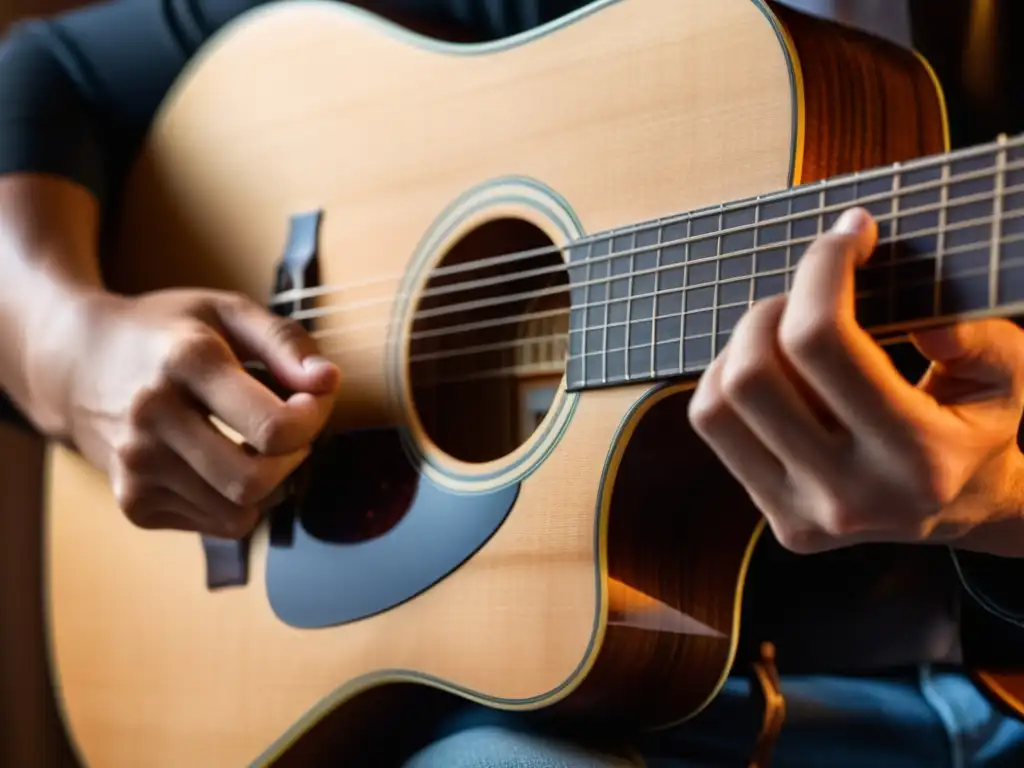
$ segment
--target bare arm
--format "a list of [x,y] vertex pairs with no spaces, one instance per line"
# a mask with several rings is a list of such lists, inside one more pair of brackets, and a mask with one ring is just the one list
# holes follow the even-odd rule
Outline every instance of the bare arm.
[[[285,323],[241,295],[204,291],[167,291],[131,298],[105,292],[99,258],[108,212],[116,211],[122,181],[157,106],[190,56],[218,26],[260,0],[234,0],[167,7],[157,0],[112,0],[56,19],[22,25],[0,45],[0,304],[0,386],[40,430],[69,441],[108,476],[121,507],[133,522],[144,527],[192,529],[223,536],[245,533],[257,519],[258,506],[305,455],[331,409],[338,370],[315,357],[316,345],[296,324]],[[284,402],[246,374],[233,350],[254,339],[247,347],[253,359],[262,359],[296,395]],[[210,424],[210,413],[240,432],[255,451],[235,445]]]
[[[256,521],[258,506],[304,457],[331,409],[340,372],[316,354],[316,345],[297,323],[285,321],[237,294],[194,290],[162,291],[136,297],[114,296],[101,288],[99,260],[109,212],[117,210],[122,182],[158,105],[192,54],[225,23],[266,0],[108,0],[52,20],[23,25],[0,46],[0,340],[0,384],[40,429],[68,440],[94,465],[107,473],[117,501],[131,520],[144,527],[197,529],[222,536],[243,533]],[[583,4],[578,1],[485,0],[471,4],[449,0],[383,0],[362,4],[389,15],[476,29],[483,37],[510,34]],[[293,396],[283,401],[244,372],[237,353],[262,361]],[[211,413],[243,436],[253,450],[240,448],[211,426]]]
[[74,335],[81,332],[82,298],[102,288],[96,248],[99,224],[97,199],[80,184],[52,176],[18,173],[0,179],[0,264],[3,270],[0,297],[0,384],[37,428],[52,436],[66,436],[68,427],[62,415],[66,372],[42,363],[60,356],[60,349],[75,349]]

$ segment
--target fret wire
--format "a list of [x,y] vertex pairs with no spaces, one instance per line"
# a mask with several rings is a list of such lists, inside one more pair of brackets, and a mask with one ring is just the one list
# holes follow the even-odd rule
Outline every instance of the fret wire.
[[[995,173],[994,216],[988,217],[992,230],[989,266],[989,305],[998,304],[1000,242],[1001,224],[1007,190],[1006,171],[1011,164],[1008,160],[1006,136],[1001,136]],[[918,185],[903,185],[907,165],[895,164],[892,175],[890,217],[892,223],[892,237],[889,241],[889,321],[895,320],[897,250],[903,217],[917,214],[929,209],[925,206],[903,210],[901,204],[902,198]],[[942,176],[938,186],[941,200],[937,209],[939,213],[939,233],[935,264],[936,288],[933,298],[933,314],[938,316],[942,303],[939,288],[946,258],[951,251],[947,249],[947,233],[956,227],[949,227],[949,187],[951,180],[963,178],[968,174],[953,174],[948,162],[941,164]],[[718,233],[707,233],[716,239],[714,294],[714,303],[712,317],[712,357],[717,354],[720,325],[720,286],[724,284],[721,266],[724,244],[726,203],[718,206]],[[630,255],[629,292],[627,298],[627,348],[633,349],[631,303],[639,297],[635,290],[636,266],[636,254],[648,249],[637,248],[639,228],[633,228],[630,238],[632,245],[628,254],[611,254],[615,256]],[[752,228],[754,232],[753,240],[751,281],[748,291],[748,307],[753,301],[756,291],[758,251],[763,247],[759,239],[759,230],[763,223],[760,215],[763,202],[759,196],[754,203],[754,221],[751,227],[737,227],[736,229]],[[793,197],[787,197],[786,287],[790,289],[793,270],[794,222],[798,218],[793,215]],[[662,259],[663,247],[666,243],[664,227],[657,229],[655,266],[652,271],[655,276],[653,297],[675,292],[665,290],[658,275],[665,266]],[[702,238],[693,238],[693,216],[687,216],[685,282],[690,282],[692,242]],[[652,324],[649,373],[657,371],[657,309],[652,312]],[[818,194],[819,209],[816,213],[819,233],[823,228],[827,200],[824,184]],[[589,242],[586,253],[588,286],[594,284],[592,264],[594,257],[592,246]],[[594,352],[588,343],[589,316],[585,312],[583,350],[586,357]],[[607,330],[610,318],[606,300],[603,334],[605,342],[602,346],[607,349]],[[680,339],[682,368],[685,364],[685,341],[687,337],[681,326]],[[587,308],[599,302],[592,301],[592,292],[589,287],[585,292]],[[625,362],[627,378],[633,378],[633,373],[628,358]],[[606,362],[603,366],[602,381],[606,382],[609,378]],[[683,290],[684,302],[687,293],[698,287],[687,284]],[[859,204],[861,200],[854,200],[842,207]],[[957,205],[965,203],[965,199],[956,201]]]
[[989,271],[989,307],[994,307],[998,304],[1000,250],[1001,250],[1000,238],[1002,230],[1003,201],[1005,181],[1006,151],[1005,149],[1006,137],[1003,133],[998,138],[999,150],[996,155],[996,169],[994,183],[994,192]]
[[[956,279],[960,277],[987,276],[989,269],[986,265],[963,270]],[[683,338],[690,340],[711,337],[709,332],[687,335]],[[1018,258],[1009,262],[1009,266],[1016,268],[1024,268],[1024,258]],[[741,301],[721,305],[726,309],[743,307],[747,306]],[[870,291],[866,291],[858,294],[858,298],[869,298],[877,294]],[[910,281],[908,285],[925,282],[927,278],[922,278],[917,281]],[[616,347],[609,350],[615,352],[622,351],[626,347]],[[601,354],[601,350],[593,350],[587,355],[596,355]],[[695,309],[684,314],[691,315],[704,310]],[[682,313],[671,313],[665,317],[679,317]],[[1024,241],[1024,235],[1016,236],[1016,242]],[[632,345],[631,349],[642,349],[644,345]],[[668,340],[677,342],[678,338],[673,338]],[[493,345],[483,345],[487,348],[493,348]],[[932,318],[919,318],[924,321]],[[622,325],[622,323],[615,323],[612,325]],[[477,347],[471,351],[479,351]],[[884,323],[878,326],[886,327]],[[871,326],[869,330],[875,326]]]
[[[831,188],[850,183],[856,176],[860,176],[862,181],[880,179],[894,172],[898,165],[902,172],[924,170],[949,162],[966,160],[994,154],[997,150],[997,141],[945,153],[833,177],[817,182]],[[810,184],[806,184],[779,190],[775,192],[734,201],[726,204],[729,211],[743,208],[759,198],[766,202],[778,201],[805,194]],[[711,212],[719,204],[715,204],[699,209],[683,212],[664,218],[665,223],[680,223],[687,219]],[[612,233],[625,234],[633,230],[643,230],[652,227],[652,220],[626,225],[589,236],[596,238]],[[1005,150],[1024,146],[1024,132],[1006,143]],[[963,181],[986,175],[986,170],[960,174],[955,181]],[[922,191],[928,187],[916,186],[912,191]]]
[[899,218],[899,200],[901,181],[900,163],[895,163],[892,179],[892,186],[893,198],[891,204],[891,235],[888,250],[888,262],[889,266],[888,281],[887,322],[894,321],[896,314],[896,264],[898,256]]
[[[655,253],[655,263],[654,286],[655,296],[652,300],[650,360],[650,377],[653,379],[656,373],[656,352],[658,345],[658,340],[657,336],[659,309],[658,293],[661,284],[662,250],[659,248]],[[656,229],[657,240],[660,245],[664,230],[662,226]]]
[[682,291],[680,299],[681,312],[680,323],[680,345],[679,350],[680,370],[686,370],[685,339],[685,320],[687,309],[687,291],[690,275],[690,264],[692,225],[693,218],[686,221],[686,241],[684,245]]
[[950,163],[943,163],[941,179],[938,228],[936,251],[932,314],[937,317],[941,311],[942,303],[941,282],[944,269],[944,262],[946,246],[946,231],[948,224],[947,206],[949,197]]
[[[946,231],[958,231],[986,224],[991,224],[991,216],[984,216],[956,223],[948,227]],[[775,247],[809,245],[814,241],[815,235],[802,236],[770,244]],[[872,261],[858,269],[863,270],[879,270],[890,268],[886,262]],[[719,258],[718,256],[709,256],[694,260],[690,263],[697,265],[707,264]],[[938,228],[916,230],[914,234],[922,237],[938,233]],[[1009,214],[1004,214],[1004,219],[1013,219],[1024,217],[1024,208]],[[891,238],[880,238],[878,242],[878,251],[883,250],[882,246],[888,246],[894,243]],[[937,210],[935,206],[910,209],[916,215],[925,212]],[[752,255],[754,249],[744,249],[728,254],[732,256]],[[636,271],[637,276],[655,274],[654,267]],[[1006,191],[1024,191],[1024,184]],[[607,282],[612,278],[598,278],[597,283]],[[875,218],[883,222],[891,219],[887,216]],[[972,201],[975,199],[966,197],[961,201]],[[985,199],[992,198],[990,194]]]
[[[921,237],[937,234],[944,238],[947,231],[966,229],[984,223],[991,223],[993,217],[987,216],[960,222],[956,222],[951,226],[947,223],[940,229],[936,227],[913,232]],[[786,291],[790,290],[791,286],[792,266],[792,249],[794,245],[803,245],[812,243],[814,238],[809,236],[801,239],[791,239],[786,241]],[[890,320],[894,317],[892,305],[895,291],[892,282],[894,278],[894,259],[890,256],[890,263],[869,263],[859,269],[866,270],[885,268],[889,268],[890,290]],[[686,284],[689,282],[689,268],[691,264],[707,263],[711,259],[721,260],[721,254],[714,256],[686,262]],[[941,216],[943,211],[941,206],[923,206],[909,210],[915,215],[928,210],[938,210]],[[880,246],[889,246],[890,253],[899,244],[898,237],[880,241]],[[668,268],[662,265],[651,268],[633,272],[634,276],[639,274],[656,273],[661,269]],[[989,194],[964,198],[962,202],[993,197]],[[595,284],[608,283],[612,278],[604,278],[591,281]],[[1005,218],[1017,218],[1024,215],[1024,211],[1019,211]],[[756,252],[752,249],[737,252],[737,255],[747,255]],[[684,244],[688,251],[693,240],[687,237]],[[596,306],[603,302],[588,302],[588,306]],[[691,290],[698,287],[686,285],[685,291]],[[667,293],[671,293],[684,289],[673,289]],[[921,257],[911,257],[910,261],[915,260]],[[703,288],[712,284],[702,284]],[[656,295],[664,295],[659,290]],[[1024,184],[1019,187],[1024,189]],[[899,228],[893,227],[898,232]],[[681,241],[669,241],[672,243]],[[644,294],[648,296],[656,294]],[[888,217],[878,217],[884,219]]]
[[[413,357],[413,361],[442,358],[460,354],[506,348],[517,346],[524,342],[520,339],[512,341],[496,342],[461,348],[457,350],[446,350],[421,354]],[[978,275],[988,275],[988,264],[965,270],[958,275],[967,278]],[[1010,261],[1009,265],[1014,268],[1024,268],[1024,258],[1017,258]],[[700,333],[684,337],[688,340],[710,338],[711,333]],[[746,306],[744,301],[738,301],[721,305],[725,308],[734,308]],[[1013,241],[1006,239],[1004,243],[1019,242],[1024,239],[1024,233],[1019,236],[1014,236]],[[647,344],[635,344],[630,346],[630,350],[644,349]],[[554,340],[562,337],[555,335],[539,338],[543,341]],[[627,347],[613,347],[609,350],[614,352],[623,351]],[[869,290],[857,295],[864,297],[873,296]],[[594,350],[587,353],[589,355],[602,354],[601,350]],[[678,317],[680,313],[674,312],[664,316],[671,317]],[[693,308],[690,313],[701,311]],[[668,341],[676,341],[679,339],[674,337]],[[926,282],[925,278],[917,282]],[[906,285],[914,285],[913,281]],[[575,357],[580,355],[569,355]]]
[[591,286],[593,263],[592,259],[594,242],[592,241],[587,244],[586,255],[586,274],[585,303],[582,309],[582,354],[581,379],[585,384],[589,379],[587,368],[587,357],[588,339],[590,330]]
[[[976,251],[978,244],[974,242],[946,249],[947,255],[955,255]],[[686,290],[714,287],[715,281],[689,286],[685,289],[676,288],[662,292],[657,295],[664,295]],[[965,275],[988,275],[988,265],[984,267],[962,270],[954,280]],[[887,287],[877,291],[860,291],[855,294],[857,298],[869,298],[887,293]],[[1005,236],[1001,238],[1001,243],[1005,245],[1024,241],[1024,233],[1017,235]],[[702,307],[671,314],[666,317],[686,316],[705,311]],[[721,284],[733,283],[746,278],[742,277],[725,278],[717,282]],[[926,282],[931,278],[921,278],[917,280],[907,281],[906,285],[911,286],[922,284]],[[746,306],[744,301],[721,305],[725,308],[734,308]],[[1013,267],[1024,266],[1024,257],[1011,262]],[[934,259],[935,253],[921,254],[921,260]],[[785,271],[785,268],[764,273],[768,275],[777,275]],[[625,321],[610,323],[611,328],[625,325]],[[642,294],[642,297],[655,297],[654,293]],[[794,271],[799,267],[792,267],[789,271]],[[587,354],[599,354],[599,350]],[[684,336],[688,339],[698,337],[692,336]],[[700,335],[701,339],[707,334]]]
[[791,289],[791,278],[790,271],[792,268],[792,256],[793,224],[792,220],[793,210],[793,197],[788,200],[787,212],[787,234],[786,241],[787,245],[786,250],[785,267],[786,271],[784,281],[784,290],[788,293]]
[[819,191],[818,198],[818,210],[816,226],[816,232],[818,238],[822,236],[824,228],[824,213],[826,198],[825,196],[826,190],[824,185],[822,185]]
[[[631,238],[631,245],[629,259],[629,275],[627,287],[626,312],[625,343],[627,351],[630,346],[631,333],[632,327],[632,305],[634,289],[635,256],[637,237],[636,231],[634,231]],[[625,353],[624,365],[626,373],[626,380],[629,381],[632,375],[630,358],[628,352]]]
[[[838,213],[852,206],[866,206],[875,202],[891,202],[894,196],[891,191],[874,195],[865,196],[857,200],[826,206],[825,213]],[[688,236],[663,243],[664,246],[683,245],[687,242],[699,242],[721,236],[727,236],[751,230],[753,225],[740,225],[719,233],[715,232],[695,237]],[[900,198],[921,192],[939,190],[942,183],[935,181],[900,188]],[[808,213],[791,213],[786,216],[770,220],[770,225],[789,224],[805,221],[819,214],[816,210]],[[992,198],[992,192],[984,192],[957,199],[956,205],[964,205],[971,202],[983,202]],[[938,210],[937,203],[918,206],[899,213],[900,217],[920,214]],[[976,174],[959,174],[950,180],[958,183],[968,180],[973,180],[994,176],[990,170]],[[1024,160],[1007,165],[1006,170],[1024,170]],[[874,217],[880,224],[891,220],[891,214],[881,214]],[[658,246],[644,246],[634,249],[637,254],[652,250]],[[1006,192],[1024,191],[1024,183],[1006,190]],[[594,257],[594,261],[600,262],[611,258],[610,254]],[[750,251],[740,251],[733,255],[746,254]],[[792,197],[787,201],[791,210]],[[532,272],[524,272],[520,276],[527,276]],[[574,244],[584,243],[583,238]]]
[[[929,168],[951,160],[961,160],[984,155],[988,153],[994,154],[993,145],[985,145],[917,160],[902,164],[903,170]],[[542,248],[511,254],[505,254],[475,261],[466,265],[453,265],[438,271],[444,274],[472,270],[518,258],[548,253],[551,249]],[[797,186],[773,193],[729,203],[729,210],[740,210],[759,199],[763,202],[785,200],[791,204],[794,195],[803,193],[805,187]],[[894,169],[892,165],[864,172],[835,177],[824,182],[827,187],[846,185],[858,174],[864,180],[883,177]],[[701,209],[662,219],[676,223],[687,221],[701,214]],[[651,227],[651,222],[640,222],[607,232],[642,231]],[[991,175],[987,170],[957,174],[956,182]],[[600,232],[577,239],[574,244],[578,247],[608,235]],[[925,183],[904,189],[908,193],[938,188],[935,183]],[[1024,134],[1004,144],[1004,148],[1024,146]],[[861,205],[886,199],[886,194],[875,198],[868,197],[854,202]],[[1024,169],[1024,161],[1007,164],[1006,170]],[[293,293],[286,291],[278,294],[275,299],[283,301]],[[834,207],[837,211],[850,205],[845,203]],[[732,231],[744,231],[747,226],[741,226]],[[773,221],[777,224],[782,223],[779,219]]]
[[[428,311],[419,313],[420,318],[453,311],[453,307],[462,310],[540,296],[560,293],[565,289],[559,288],[551,288],[529,292],[507,295],[494,299],[486,299],[462,303],[439,310]],[[947,227],[947,231],[968,229],[985,224],[991,224],[992,216],[982,216],[970,220],[958,222],[952,227]],[[778,247],[808,244],[814,240],[813,235],[771,244]],[[609,277],[572,284],[575,289],[610,282]],[[1003,219],[1016,219],[1024,216],[1024,205],[1012,213],[1003,215]],[[859,270],[872,270],[886,268],[886,263],[868,263]],[[925,236],[938,233],[935,228],[916,231],[917,236]],[[929,210],[935,210],[934,206],[921,206],[911,210],[916,214]],[[708,257],[701,259],[693,260],[693,264],[704,264],[717,257]],[[878,242],[878,248],[893,243],[891,239],[882,238]],[[1024,190],[1024,184],[1003,190],[1006,192]],[[635,271],[637,275],[652,274],[653,269]],[[751,250],[742,250],[729,255],[748,255]],[[600,306],[601,302],[589,302],[587,306]],[[672,242],[681,242],[689,249],[689,244],[684,239]],[[965,196],[960,202],[973,200]],[[991,193],[982,198],[991,199]]]
[[[958,277],[969,277],[988,274],[988,265],[965,270]],[[708,338],[710,333],[699,333],[691,335],[681,335],[679,340],[691,340]],[[992,308],[984,310],[975,310],[959,313],[951,313],[950,317],[959,317],[969,315],[977,315],[983,312],[989,312]],[[1008,264],[1014,268],[1024,268],[1024,257],[1011,260]],[[746,306],[742,301],[723,306],[727,308]],[[890,324],[879,324],[869,327],[869,331],[878,328],[887,328]],[[1017,242],[1024,241],[1024,235],[1013,236],[1013,241]],[[618,352],[625,351],[626,347],[616,347],[609,351]],[[587,355],[594,355],[601,354],[601,350],[595,350],[587,353]],[[909,327],[913,325],[915,321],[910,321],[900,324]],[[642,349],[642,345],[629,347],[629,349]],[[874,294],[868,292],[860,295],[869,297]],[[689,315],[702,310],[690,310]],[[934,318],[919,318],[924,322]],[[679,313],[674,313],[668,317],[678,316]],[[1022,302],[1013,302],[1014,307]],[[671,342],[677,339],[670,339]]]
[[754,222],[752,264],[751,277],[748,292],[748,310],[753,307],[756,296],[756,286],[758,274],[758,252],[760,247],[759,240],[759,229],[757,225],[760,223],[760,204],[754,205]]
[[[972,197],[993,200],[993,215],[986,217],[978,217],[971,221],[949,223],[948,216],[949,209],[950,181],[962,177],[952,173],[948,163],[941,165],[941,178],[938,186],[940,201],[937,207],[939,220],[933,284],[936,288],[932,303],[932,315],[939,316],[941,308],[941,289],[945,258],[956,252],[967,252],[978,249],[978,242],[957,248],[947,249],[947,233],[953,230],[976,226],[979,220],[987,220],[991,226],[988,272],[989,280],[988,292],[990,309],[998,303],[1000,244],[1020,240],[1020,238],[1000,238],[1002,219],[1020,217],[1020,212],[1012,216],[1004,216],[1005,198],[1007,193],[1006,172],[1009,165],[1005,135],[999,145],[1003,147],[996,156],[996,172],[988,175],[994,178],[994,193],[958,199],[955,204],[964,206]],[[897,264],[896,249],[900,243],[900,224],[904,216],[915,215],[931,208],[924,206],[903,211],[900,205],[903,195],[910,187],[902,183],[906,171],[898,167],[892,178],[891,213],[889,217],[893,222],[892,237],[885,240],[890,253],[888,293],[890,304],[889,324],[895,323],[895,268]],[[687,219],[686,236],[682,241],[686,249],[685,266],[686,276],[683,289],[665,290],[657,274],[665,268],[662,257],[666,243],[664,227],[657,230],[655,262],[652,270],[655,276],[653,293],[648,295],[656,297],[682,291],[684,301],[687,294],[700,286],[689,284],[691,244],[698,239],[692,237],[692,218]],[[719,321],[717,312],[724,307],[720,302],[720,287],[733,279],[723,279],[721,268],[725,227],[724,215],[726,208],[723,204],[717,214],[719,232],[709,234],[717,240],[714,287],[715,303],[713,309],[711,343],[714,357],[717,353]],[[635,265],[637,234],[634,230],[631,239],[629,290],[627,312],[627,332],[625,352],[627,356],[626,379],[633,379],[633,373],[628,364],[630,350],[645,350],[643,344],[632,344],[632,302],[639,297],[635,290],[634,280],[637,273]],[[762,246],[759,238],[762,202],[758,200],[754,207],[754,228],[753,268],[746,307],[750,307],[756,290],[755,281],[758,275],[758,253]],[[792,250],[797,241],[793,236],[793,198],[786,202],[791,215],[786,228],[789,235],[786,246],[786,286],[790,285],[794,270]],[[656,372],[656,323],[657,313],[655,309],[652,313],[651,343],[647,350],[650,354],[649,375],[653,378]],[[680,327],[681,369],[687,369],[684,351],[687,339],[706,338],[709,334],[687,335],[683,318]],[[823,227],[824,189],[820,188],[818,196],[818,233]],[[696,309],[683,310],[682,315],[696,313]],[[605,338],[607,333],[608,315],[605,311]],[[595,354],[595,350],[586,350],[583,356]],[[854,189],[858,189],[859,183],[854,180]],[[1013,267],[1021,266],[1016,258]],[[914,230],[914,236],[920,236],[921,232]],[[588,263],[588,279],[592,272]],[[592,249],[588,248],[588,255],[592,256]],[[602,381],[608,382],[606,373]],[[813,241],[813,237],[801,240]],[[588,306],[594,304],[588,298]],[[605,342],[604,351],[609,351]],[[910,258],[921,258],[920,254]],[[857,200],[848,205],[856,205]],[[698,259],[695,263],[708,259]],[[736,307],[743,303],[734,303]]]
[[[604,326],[602,330],[602,343],[601,347],[604,352],[601,362],[601,366],[602,384],[608,383],[608,331],[610,324],[611,288],[611,282],[606,284],[605,297],[606,300],[603,307],[603,320]],[[612,252],[614,245],[614,239],[609,239],[609,251]],[[609,264],[608,273],[611,278],[611,264]]]
[[824,233],[824,219],[826,204],[825,188],[824,184],[819,188],[818,198],[816,230],[819,237]]
[[[966,322],[989,318],[995,316],[1018,316],[1024,313],[1024,300],[1009,302],[996,310],[985,308],[960,311],[938,318],[940,322],[944,320]],[[517,365],[505,368],[489,369],[473,374],[429,379],[431,384],[438,384],[448,382],[464,383],[468,381],[490,378],[498,375],[521,374],[523,369]],[[905,333],[916,329],[934,326],[934,318],[923,318],[918,320],[904,321],[888,325],[876,325],[871,327],[871,332],[880,336],[892,333]],[[969,270],[964,274],[973,274],[977,271],[987,275],[987,266],[978,270]],[[1013,267],[1024,266],[1024,260],[1017,259],[1012,262]],[[691,338],[704,338],[708,334],[699,334]],[[667,376],[677,375],[677,372],[664,374]],[[580,356],[571,356],[575,361]],[[570,386],[570,390],[578,389]],[[614,380],[608,383],[615,384]],[[680,369],[682,373],[688,372]]]
[[[714,360],[718,354],[718,347],[717,343],[718,337],[719,305],[722,257],[722,248],[723,238],[721,233],[716,240],[715,277],[715,283],[713,291],[713,303],[711,311],[712,326],[711,337],[710,359]],[[720,209],[718,215],[718,227],[719,233],[724,229],[724,204]]]
[[[965,270],[961,273],[963,277],[967,277],[987,275],[987,265]],[[691,340],[708,338],[712,335],[708,332],[692,334],[684,337],[687,340]],[[1024,268],[1024,258],[1017,258],[1010,263],[1016,268]],[[732,308],[744,306],[743,302],[736,302],[722,306],[726,308]],[[642,349],[644,345],[633,345],[630,349]],[[876,327],[888,327],[889,324],[880,324],[877,326],[871,326],[870,330]],[[618,347],[611,350],[617,352],[627,349],[624,347]],[[592,355],[600,354],[599,350],[588,353]],[[970,313],[958,313],[950,316],[957,316]],[[919,318],[925,321],[935,318]],[[700,311],[702,310],[691,310],[691,313]],[[863,295],[872,296],[870,292]],[[1014,302],[1015,306],[1022,302]],[[987,308],[986,312],[993,308]],[[672,342],[677,339],[671,339]],[[913,323],[912,320],[908,325]]]

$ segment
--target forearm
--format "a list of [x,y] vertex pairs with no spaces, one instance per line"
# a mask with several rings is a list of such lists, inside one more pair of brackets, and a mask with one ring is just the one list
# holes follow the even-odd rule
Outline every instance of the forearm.
[[132,123],[123,116],[122,99],[115,98],[99,84],[117,83],[74,41],[93,38],[83,28],[105,20],[81,14],[56,22],[32,21],[15,27],[0,42],[0,298],[0,388],[37,429],[55,436],[64,433],[60,355],[76,326],[76,298],[101,286],[97,252],[101,204],[119,180],[110,171],[123,165],[115,149],[132,133]]
[[61,400],[63,368],[52,365],[54,351],[67,342],[78,322],[78,306],[81,298],[102,289],[97,253],[98,207],[94,195],[73,182],[41,175],[15,174],[0,177],[0,350],[0,386],[37,428],[49,434],[63,433]]

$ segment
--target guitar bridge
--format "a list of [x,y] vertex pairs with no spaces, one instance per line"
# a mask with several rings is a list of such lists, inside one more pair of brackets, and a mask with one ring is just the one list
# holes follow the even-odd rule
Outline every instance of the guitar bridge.
[[[272,312],[282,316],[292,316],[308,306],[312,300],[299,294],[295,299],[285,302],[275,301],[280,294],[290,291],[301,291],[319,284],[318,253],[319,228],[323,212],[315,211],[293,216],[290,221],[289,233],[283,255],[277,269],[273,294],[269,305]],[[245,586],[249,580],[249,570],[251,535],[236,539],[223,539],[204,535],[200,537],[204,555],[207,589],[211,591],[232,587]],[[245,367],[248,372],[283,399],[289,395],[271,375],[263,364],[256,362],[246,362]],[[283,499],[269,514],[273,520],[276,515],[293,516],[299,487],[289,479]],[[298,320],[308,330],[311,325],[310,320]]]

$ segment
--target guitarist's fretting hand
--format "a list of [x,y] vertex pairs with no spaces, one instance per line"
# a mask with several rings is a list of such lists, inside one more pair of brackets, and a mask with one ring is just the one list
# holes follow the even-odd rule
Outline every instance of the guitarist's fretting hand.
[[[198,290],[174,290],[127,299],[101,293],[89,301],[89,309],[77,316],[89,324],[64,386],[66,433],[87,459],[108,472],[117,501],[128,517],[140,527],[193,530],[216,536],[236,537],[249,532],[257,520],[257,507],[304,458],[330,413],[339,377],[338,368],[316,355],[316,343],[294,322],[283,320],[242,296]],[[280,383],[295,393],[284,402],[242,369],[239,358],[261,360]],[[210,413],[242,436],[255,451],[235,443],[209,422]]]
[[854,317],[853,268],[869,258],[877,237],[877,227],[865,210],[847,211],[834,228],[811,246],[798,267],[790,295],[762,301],[744,316],[725,349],[703,376],[691,402],[691,420],[698,431],[761,508],[780,543],[793,551],[811,553],[863,542],[934,542],[1010,556],[1021,552],[1024,508],[1024,460],[1016,442],[1024,401],[1024,332],[1008,321],[988,321],[963,324],[915,335],[914,344],[933,363],[917,387],[907,382]]

